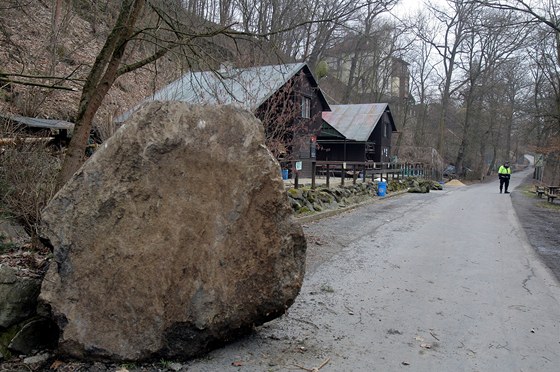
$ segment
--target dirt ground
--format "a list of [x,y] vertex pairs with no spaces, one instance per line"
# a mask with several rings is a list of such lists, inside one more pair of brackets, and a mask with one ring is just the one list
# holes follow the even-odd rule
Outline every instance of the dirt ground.
[[522,184],[515,190],[523,192],[512,193],[512,203],[519,220],[524,229],[530,243],[547,267],[552,271],[556,278],[560,281],[560,203],[557,199],[553,204],[546,201],[546,198],[538,198],[534,192],[534,182],[531,175],[523,180]]
[[[58,361],[51,356],[48,360],[36,365],[23,364],[19,361],[0,364],[0,371],[49,371],[68,372],[73,371],[102,372],[117,371],[121,372],[148,371],[205,371],[230,370],[267,371],[284,370],[283,366],[290,362],[288,370],[311,370],[329,362],[330,355],[328,347],[316,351],[309,338],[317,332],[317,326],[314,321],[320,312],[320,317],[334,316],[328,311],[354,317],[355,309],[348,309],[345,304],[335,301],[333,293],[343,291],[330,282],[319,281],[306,288],[299,307],[314,309],[313,313],[286,317],[282,322],[272,322],[261,327],[258,332],[231,345],[228,351],[217,350],[206,357],[190,362],[176,363],[169,361],[162,361],[150,364],[124,364],[80,363],[69,361]],[[560,202],[552,204],[535,196],[532,177],[527,176],[511,195],[512,201],[517,217],[524,229],[530,243],[546,265],[560,281],[560,235],[558,231],[560,220]],[[304,224],[310,248],[307,260],[307,265],[309,273],[320,271],[323,262],[330,257],[337,255],[340,244],[330,244],[330,242],[351,242],[357,233],[351,220],[338,221],[337,230],[309,228]],[[371,219],[370,226],[371,232],[376,231],[384,222],[402,215],[429,202],[423,195],[414,195],[411,204],[404,206],[398,202],[399,196],[376,212],[376,220]],[[319,356],[314,365],[298,363],[297,354],[313,354]],[[353,340],[336,339],[338,324],[330,324],[333,340],[325,340],[325,345],[331,342],[337,343],[350,342]],[[241,355],[246,355],[246,349],[257,360],[259,367],[251,369],[247,360],[242,360]],[[384,337],[392,337],[400,334],[401,330],[390,328]],[[259,345],[259,352],[253,355],[251,350],[255,345]],[[488,179],[484,182],[496,183],[496,192],[498,185],[496,179]],[[383,311],[379,309],[379,323],[383,317]],[[373,217],[362,211],[363,218]],[[228,361],[229,366],[222,363]]]

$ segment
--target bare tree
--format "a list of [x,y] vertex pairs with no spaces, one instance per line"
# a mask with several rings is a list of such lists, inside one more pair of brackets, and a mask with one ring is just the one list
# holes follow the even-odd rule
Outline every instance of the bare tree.
[[[388,3],[395,3],[397,0],[363,0],[358,2],[351,0],[306,0],[302,1],[288,0],[236,0],[236,13],[240,15],[240,25],[245,33],[259,34],[271,32],[270,42],[293,59],[304,60],[312,67],[321,59],[323,52],[336,42],[342,30],[349,27],[355,20],[360,9],[370,6],[382,6]],[[276,32],[283,29],[287,32]],[[314,20],[323,20],[315,23]],[[294,27],[299,24],[302,27]]]
[[[532,134],[534,150],[540,153],[549,154],[556,153],[560,142],[560,106],[559,102],[560,92],[560,66],[556,63],[553,52],[554,44],[541,42],[533,46],[531,53],[533,64],[531,69],[534,82],[532,109],[530,112],[534,119],[533,124],[529,129],[528,133]],[[546,33],[542,31],[534,36],[542,41]]]
[[439,8],[433,5],[429,6],[430,13],[439,22],[443,36],[441,40],[434,39],[429,35],[419,34],[418,36],[426,42],[431,43],[441,58],[442,74],[442,81],[440,86],[441,96],[441,111],[438,123],[438,131],[437,150],[445,159],[445,135],[447,128],[448,117],[452,95],[456,91],[461,88],[461,84],[454,86],[454,75],[462,45],[465,39],[472,30],[472,24],[473,14],[476,9],[476,5],[468,4],[461,0],[447,0],[444,8]]
[[55,192],[55,180],[56,170],[59,166],[57,158],[53,156],[48,146],[49,140],[48,133],[42,138],[32,138],[13,122],[5,120],[0,120],[0,214],[13,219],[20,223],[35,241],[38,235],[41,212]]
[[304,117],[307,115],[302,115],[302,101],[297,99],[298,93],[303,85],[306,78],[304,74],[300,74],[291,79],[278,91],[273,94],[258,110],[255,114],[261,121],[264,127],[266,144],[274,156],[280,161],[290,161],[297,160],[300,156],[300,149],[309,149],[309,137],[318,131],[319,126],[315,124],[320,122],[320,117]]
[[528,16],[531,23],[536,24],[543,24],[551,29],[556,33],[560,33],[559,14],[558,15],[557,3],[553,0],[545,0],[541,2],[531,3],[525,0],[469,0],[470,3],[481,5],[495,9],[502,10],[519,12]]
[[[429,135],[428,130],[428,113],[429,105],[436,101],[434,91],[437,85],[435,81],[436,77],[436,67],[433,60],[435,51],[434,46],[436,42],[437,33],[433,29],[426,13],[418,13],[408,26],[412,42],[404,52],[404,59],[410,62],[411,84],[411,91],[417,99],[414,111],[415,115],[415,124],[413,136],[413,146],[424,147],[434,143],[428,137],[434,137],[435,133]],[[430,39],[426,42],[416,37],[418,34]]]
[[168,50],[163,49],[151,57],[150,60],[140,61],[135,65],[121,66],[127,45],[135,33],[135,25],[141,16],[146,4],[146,0],[123,0],[117,20],[102,49],[98,55],[92,67],[84,85],[75,121],[74,133],[68,149],[64,163],[58,178],[58,187],[60,188],[82,164],[84,156],[84,149],[88,140],[94,117],[105,96],[119,75],[140,67],[156,59],[161,55],[165,54]]
[[[535,103],[542,102],[542,87],[549,97],[546,101],[552,103],[544,106],[538,104],[534,105],[540,109],[535,117],[537,123],[547,123],[546,127],[550,128],[546,143],[541,149],[547,152],[552,164],[560,164],[560,151],[554,150],[548,152],[549,149],[558,149],[560,141],[560,15],[557,1],[551,0],[536,2],[531,2],[524,0],[470,0],[473,3],[496,9],[514,12],[525,17],[523,24],[532,26],[536,28],[536,45],[542,46],[542,53],[537,53],[535,60],[539,73],[535,74],[535,97]],[[549,180],[556,180],[560,171],[557,166],[549,176]]]
[[[348,79],[346,82],[347,88],[343,98],[344,103],[350,102],[352,91],[358,90],[363,91],[367,91],[382,92],[387,85],[387,80],[385,77],[390,76],[390,60],[393,55],[395,27],[379,19],[381,14],[386,12],[385,5],[373,4],[364,9],[359,19],[359,27],[356,34],[350,36],[353,40],[353,49],[350,55],[350,65],[348,71]],[[381,26],[375,26],[381,22]]]
[[[465,113],[460,144],[455,165],[458,173],[462,174],[465,160],[471,144],[476,138],[476,133],[481,130],[480,120],[472,120],[476,102],[481,100],[485,92],[493,87],[485,87],[485,82],[492,81],[491,77],[502,65],[511,66],[511,58],[518,50],[522,48],[527,36],[527,29],[523,27],[517,27],[514,33],[510,26],[515,22],[513,14],[493,11],[482,11],[478,13],[479,19],[478,25],[464,42],[465,59],[460,65],[463,70],[463,74],[466,80],[466,87],[463,92],[464,98],[463,105]],[[506,130],[502,135],[502,146],[505,150],[505,154],[509,154],[511,149],[511,131],[513,123],[513,114],[516,100],[515,96],[519,90],[514,86],[505,92],[508,99],[508,114],[506,120]],[[507,81],[515,85],[515,81],[508,79]],[[484,141],[485,137],[478,139]],[[475,133],[470,132],[474,129]]]

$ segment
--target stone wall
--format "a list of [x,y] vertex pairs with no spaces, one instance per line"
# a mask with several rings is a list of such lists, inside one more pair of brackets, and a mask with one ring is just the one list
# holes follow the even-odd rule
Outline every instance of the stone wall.
[[328,187],[321,187],[313,189],[306,187],[296,189],[292,188],[287,191],[292,208],[296,214],[307,214],[315,212],[321,212],[327,210],[334,210],[364,201],[374,196],[377,192],[377,186],[370,182],[342,187],[326,188]]
[[[378,189],[377,182],[366,182],[353,185],[343,186],[337,186],[328,188],[324,186],[318,187],[314,189],[308,186],[302,187],[297,189],[293,188],[288,189],[287,191],[292,208],[297,215],[304,215],[331,210],[335,210],[364,202],[373,198],[377,198]],[[441,190],[442,186],[438,183],[430,180],[418,179],[414,177],[409,177],[401,180],[389,180],[387,186],[387,193],[392,193],[406,190],[413,193],[426,193],[432,190]]]

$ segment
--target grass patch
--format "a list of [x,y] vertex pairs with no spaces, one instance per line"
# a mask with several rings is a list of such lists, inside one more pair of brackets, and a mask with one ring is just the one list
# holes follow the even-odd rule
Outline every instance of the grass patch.
[[542,201],[542,202],[538,204],[539,207],[555,211],[560,212],[560,204],[556,203],[550,203],[545,200]]
[[305,207],[300,208],[297,212],[298,215],[306,215],[314,213],[308,207],[304,206]]
[[535,189],[535,185],[525,185],[519,189],[525,196],[537,199],[536,205],[541,208],[547,209],[560,212],[560,205],[557,201],[552,203],[548,202],[545,194],[542,198],[538,198]]
[[535,186],[533,185],[524,185],[521,189],[523,195],[530,197],[536,197],[535,188]]

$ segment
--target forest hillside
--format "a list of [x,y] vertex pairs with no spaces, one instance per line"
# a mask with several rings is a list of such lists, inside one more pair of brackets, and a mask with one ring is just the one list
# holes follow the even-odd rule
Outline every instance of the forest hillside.
[[[20,6],[15,2],[0,12],[0,73],[19,73],[19,75],[8,75],[0,93],[0,111],[5,115],[17,115],[66,120],[72,122],[81,92],[81,86],[107,36],[112,15],[113,9],[106,8],[103,12],[81,7],[88,2],[83,2],[65,10],[61,17],[61,28],[54,39],[52,35],[53,2],[33,1]],[[98,118],[102,121],[107,120],[124,107],[128,107],[139,100],[168,76],[160,73],[158,80],[153,69],[146,68],[127,75],[118,80],[109,93],[99,112]]]
[[[55,28],[56,1],[38,1],[24,2],[12,0],[0,4],[0,114],[6,116],[16,115],[74,121],[83,85],[116,20],[119,2],[93,2],[85,0],[62,2]],[[161,87],[176,78],[187,69],[219,68],[220,64],[226,62],[239,65],[275,63],[289,59],[272,50],[266,50],[267,45],[239,38],[233,42],[222,35],[208,36],[188,45],[190,50],[170,53],[152,63],[122,75],[116,81],[109,91],[95,117],[94,126],[101,127],[112,125],[112,119]],[[134,61],[143,59],[153,54],[153,48],[139,43],[128,48],[125,60]],[[219,27],[185,12],[183,17],[191,17],[188,21],[193,29]]]

